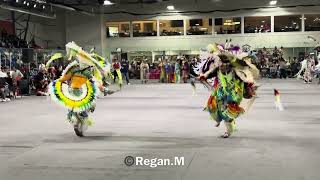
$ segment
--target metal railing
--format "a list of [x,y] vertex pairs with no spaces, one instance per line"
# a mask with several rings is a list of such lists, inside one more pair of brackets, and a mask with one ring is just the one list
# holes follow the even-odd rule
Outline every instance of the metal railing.
[[67,53],[66,52],[65,50],[59,50],[39,49],[31,49],[33,53],[32,52],[32,57],[28,57],[24,58],[22,57],[24,56],[23,51],[29,49],[23,48],[0,48],[0,68],[3,67],[7,67],[11,70],[14,67],[20,66],[28,64],[33,64],[37,67],[41,64],[45,64],[50,58],[53,54],[59,52],[63,54]]

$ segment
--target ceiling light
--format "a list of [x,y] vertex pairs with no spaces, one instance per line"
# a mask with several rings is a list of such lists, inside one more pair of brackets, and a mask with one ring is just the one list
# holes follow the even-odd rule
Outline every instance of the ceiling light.
[[28,14],[41,17],[45,18],[56,19],[56,14],[52,13],[36,13],[31,11],[24,8],[20,8],[11,6],[3,5],[5,4],[0,4],[0,8],[5,9],[12,11],[20,12],[21,13]]
[[23,4],[26,4],[26,1],[24,1]]
[[275,0],[273,0],[268,3],[272,6],[273,6],[277,4],[277,1]]
[[36,8],[37,7],[37,3],[36,5],[35,3],[33,7]]
[[115,3],[110,2],[112,1],[106,0],[104,1],[104,5],[113,5]]
[[173,5],[170,5],[166,7],[168,8],[166,9],[170,10],[174,10],[175,9]]

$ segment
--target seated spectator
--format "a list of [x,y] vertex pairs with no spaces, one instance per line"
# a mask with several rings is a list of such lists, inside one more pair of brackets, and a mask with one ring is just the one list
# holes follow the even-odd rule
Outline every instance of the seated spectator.
[[48,79],[47,79],[45,70],[43,68],[35,77],[35,78],[34,82],[35,80],[36,95],[39,96],[46,96],[47,94]]
[[1,68],[0,71],[0,78],[4,78],[8,76],[7,75],[4,71],[4,68]]
[[[9,98],[14,97],[15,99],[16,95],[15,97],[16,93],[16,86],[14,85],[14,81],[9,71],[7,73],[7,77],[5,79],[7,86],[8,90],[7,88]],[[12,96],[11,94],[12,92]]]
[[19,83],[24,76],[20,70],[15,67],[13,67],[12,70],[11,75],[14,81],[17,81],[18,86],[19,84]]
[[7,73],[5,73],[5,70],[1,69],[0,70],[0,102],[4,102],[9,101],[11,100],[5,97],[7,97],[8,87],[7,83],[6,82]]

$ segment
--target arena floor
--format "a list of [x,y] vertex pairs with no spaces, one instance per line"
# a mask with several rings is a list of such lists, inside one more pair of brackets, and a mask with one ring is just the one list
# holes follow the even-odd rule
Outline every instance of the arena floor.
[[[0,103],[0,180],[7,180],[138,180],[204,180],[208,179],[235,180],[313,180],[320,179],[319,169],[320,165],[320,86],[315,84],[307,85],[301,81],[293,80],[262,80],[257,99],[250,110],[238,120],[238,131],[229,139],[218,138],[224,131],[224,126],[216,128],[214,122],[210,121],[207,113],[201,110],[209,93],[199,83],[197,94],[192,97],[192,90],[189,84],[149,84],[145,85],[135,84],[124,87],[122,91],[111,96],[98,99],[96,112],[92,115],[96,123],[88,129],[87,137],[81,138],[76,137],[71,126],[66,121],[66,110],[56,104],[46,97],[26,97],[7,103]],[[165,158],[184,157],[186,163],[182,166],[160,166],[153,168],[146,166],[125,166],[124,161],[126,156],[149,158]],[[285,110],[281,112],[276,110],[274,103],[273,87],[279,89]]]

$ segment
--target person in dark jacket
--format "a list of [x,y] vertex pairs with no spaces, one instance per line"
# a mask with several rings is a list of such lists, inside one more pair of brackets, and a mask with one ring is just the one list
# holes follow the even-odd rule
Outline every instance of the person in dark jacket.
[[129,62],[127,60],[123,59],[122,58],[121,67],[121,72],[123,76],[123,78],[124,76],[128,85],[130,84],[129,79]]

